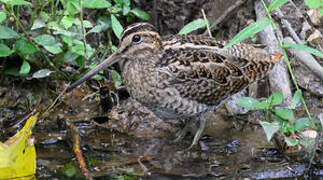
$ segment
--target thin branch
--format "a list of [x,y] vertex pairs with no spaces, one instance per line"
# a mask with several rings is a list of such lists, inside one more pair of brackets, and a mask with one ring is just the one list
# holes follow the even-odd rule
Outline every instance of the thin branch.
[[77,160],[79,163],[83,174],[87,179],[91,180],[93,179],[91,175],[89,170],[87,169],[85,161],[80,147],[80,139],[79,134],[77,129],[72,123],[68,122],[67,121],[67,126],[71,129],[73,136],[73,150],[76,156]]
[[[286,49],[298,58],[296,59],[300,61],[303,63],[318,77],[322,80],[323,80],[323,68],[315,59],[311,54],[304,51],[297,50],[291,49]],[[283,39],[284,43],[292,44],[296,44],[295,43],[292,38],[288,37],[287,37]]]
[[[86,40],[86,33],[83,20],[83,13],[82,0],[79,0],[80,12],[80,16],[79,16],[81,24],[82,35],[83,37],[84,53],[84,60],[87,61],[87,52],[86,43],[87,45]],[[83,63],[83,67],[84,65],[86,63]]]
[[[236,2],[224,11],[222,15],[218,18],[217,19],[214,23],[210,28],[210,32],[214,31],[214,30],[218,29],[218,24],[220,24],[228,15],[230,13],[235,9],[240,6],[246,1],[242,0],[237,0]],[[208,32],[208,30],[207,30],[202,34],[205,34],[205,36]]]

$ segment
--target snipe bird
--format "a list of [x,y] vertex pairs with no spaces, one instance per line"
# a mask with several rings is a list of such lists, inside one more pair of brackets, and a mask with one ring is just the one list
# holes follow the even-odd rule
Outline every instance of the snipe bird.
[[[165,119],[183,119],[192,121],[192,119],[199,119],[199,128],[194,137],[191,148],[197,143],[204,129],[206,120],[200,117],[201,113],[215,110],[218,105],[228,97],[242,90],[253,82],[264,77],[273,67],[276,62],[280,59],[281,55],[277,54],[268,55],[263,49],[258,48],[254,45],[240,43],[232,46],[225,50],[221,50],[226,43],[206,36],[198,35],[173,35],[165,37],[161,37],[156,28],[152,25],[148,23],[136,23],[127,27],[122,34],[120,43],[117,50],[109,57],[69,87],[66,91],[69,91],[100,71],[102,69],[112,65],[118,61],[121,66],[123,79],[130,96],[148,108],[158,116]],[[185,127],[176,140],[181,140],[184,136],[191,123],[187,122]]]

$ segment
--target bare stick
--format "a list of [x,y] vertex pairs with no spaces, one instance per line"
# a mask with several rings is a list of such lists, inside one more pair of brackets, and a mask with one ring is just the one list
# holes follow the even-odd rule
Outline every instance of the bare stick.
[[[292,53],[292,54],[296,56],[298,60],[305,64],[314,74],[322,80],[323,80],[323,68],[314,58],[311,54],[304,51],[296,50],[292,49],[288,49],[286,50]],[[292,38],[288,37],[286,37],[283,42],[286,43],[291,44],[295,44],[295,43]]]
[[[217,29],[218,24],[220,24],[228,15],[230,13],[235,9],[244,3],[244,0],[237,0],[235,3],[228,8],[226,10],[214,23],[210,28],[210,32],[211,32]],[[208,30],[207,29],[204,33],[205,35],[208,34]]]
[[73,136],[73,150],[77,159],[78,163],[79,163],[83,174],[87,179],[91,180],[93,179],[88,169],[87,169],[85,161],[80,148],[80,139],[79,134],[77,129],[72,123],[68,122],[67,123],[68,127],[71,129]]

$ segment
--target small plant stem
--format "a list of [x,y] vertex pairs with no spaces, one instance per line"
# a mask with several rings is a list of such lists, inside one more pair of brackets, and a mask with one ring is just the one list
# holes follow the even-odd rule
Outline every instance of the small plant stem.
[[[300,89],[298,85],[292,69],[286,51],[284,47],[281,39],[277,32],[277,30],[276,26],[273,21],[270,13],[264,1],[265,0],[261,0],[262,3],[267,13],[267,15],[271,22],[271,25],[274,31],[280,47],[284,56],[284,60],[287,65],[288,69],[294,85],[295,85],[296,89],[300,91]],[[306,113],[311,122],[313,127],[316,128],[316,127],[311,118],[311,116],[308,109],[305,101],[302,94],[302,96],[301,101],[304,107]]]
[[206,19],[206,15],[204,9],[201,9],[204,20],[206,23],[206,25],[207,31],[210,37],[212,37],[211,30],[210,32],[209,22],[207,18]]
[[84,52],[84,58],[83,67],[84,65],[87,60],[87,52],[86,43],[87,45],[86,38],[86,33],[83,20],[83,13],[82,0],[79,0],[80,11],[80,15],[79,17],[81,24],[82,34],[83,38]]
[[29,43],[33,44],[44,58],[49,65],[56,71],[62,74],[65,79],[69,79],[67,75],[58,69],[51,61],[36,43],[33,42],[33,41],[28,34],[28,33],[25,28],[24,26],[21,22],[19,18],[14,14],[13,9],[9,8],[8,9],[10,14],[14,19],[18,26],[23,32],[23,33],[27,39]]
[[31,16],[30,27],[32,27],[34,23],[36,15],[41,3],[40,4],[40,0],[37,0],[35,6],[35,7]]

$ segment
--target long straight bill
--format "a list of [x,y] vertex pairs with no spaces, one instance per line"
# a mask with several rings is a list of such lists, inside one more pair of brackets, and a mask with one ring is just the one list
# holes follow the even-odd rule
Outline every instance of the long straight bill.
[[110,57],[105,60],[100,64],[98,65],[86,74],[81,78],[68,87],[66,91],[67,92],[71,91],[73,89],[82,83],[90,78],[96,74],[101,70],[107,67],[112,65],[116,62],[117,62],[119,58],[118,54],[115,53],[110,56]]

